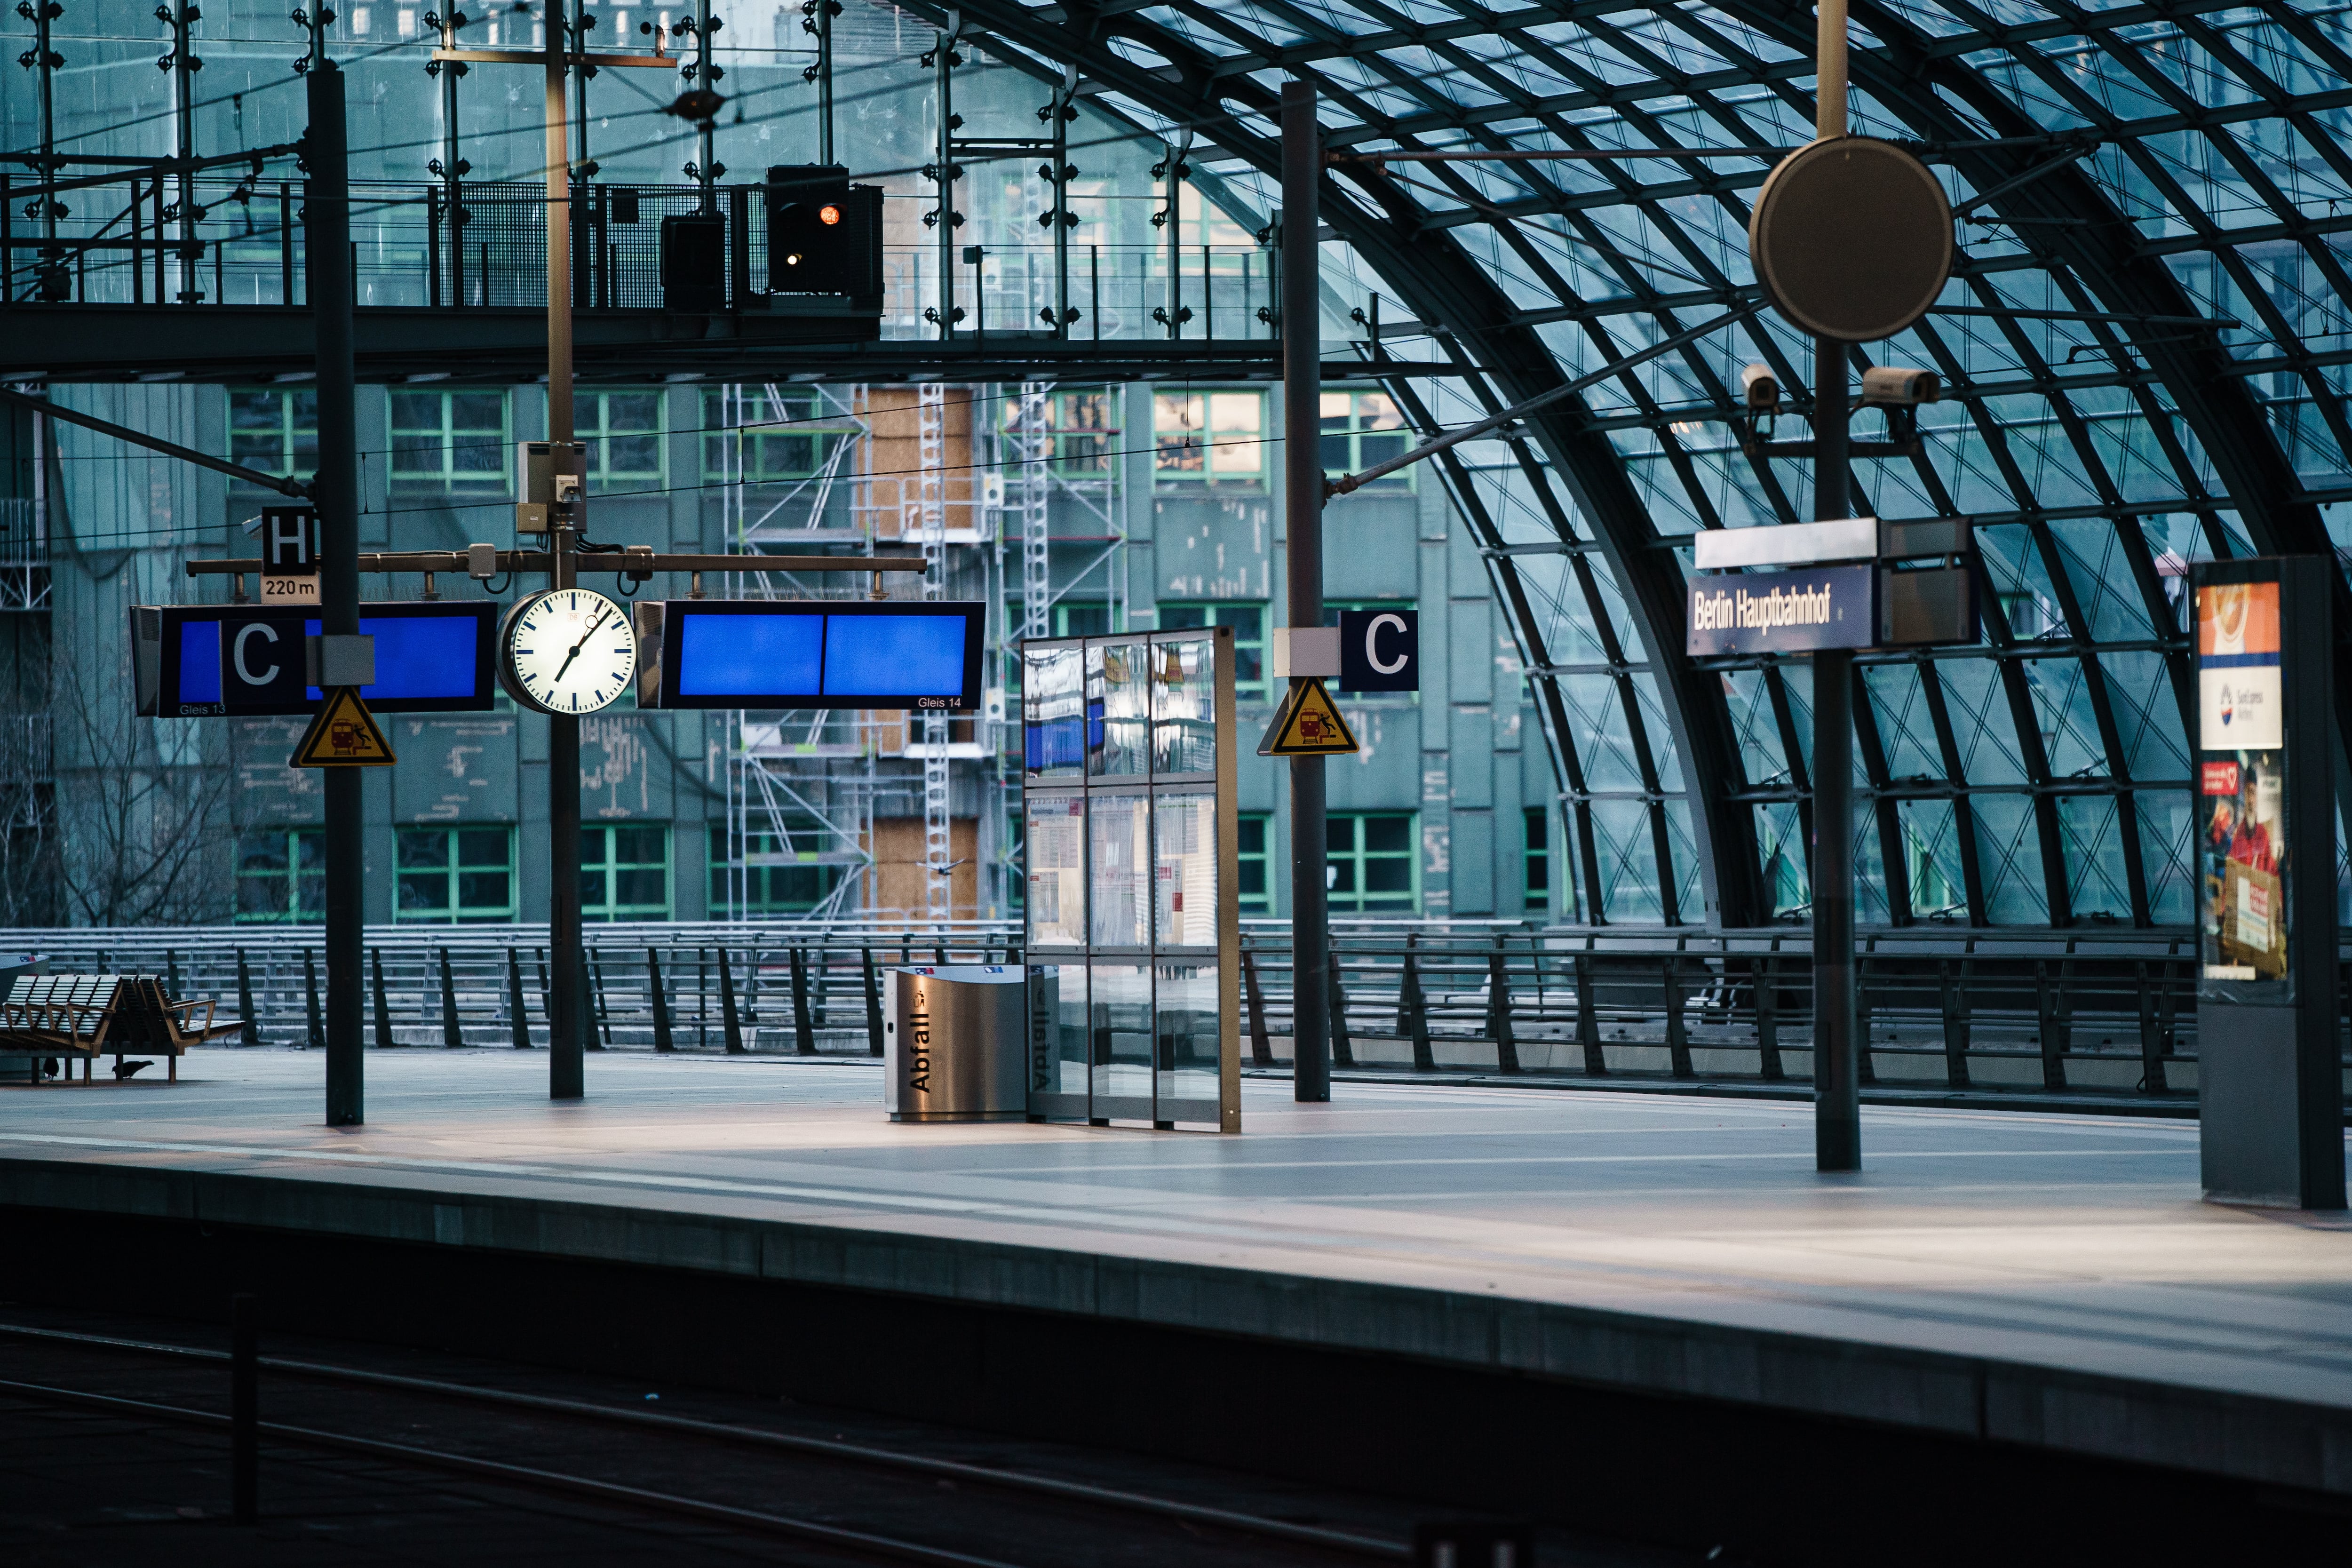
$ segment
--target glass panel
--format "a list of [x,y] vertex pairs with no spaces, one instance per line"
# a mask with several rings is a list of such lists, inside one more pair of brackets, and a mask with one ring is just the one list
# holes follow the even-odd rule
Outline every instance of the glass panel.
[[1148,964],[1097,963],[1091,967],[1090,1020],[1092,1031],[1092,1093],[1098,1106],[1107,1096],[1127,1098],[1149,1104],[1152,1090],[1152,968]]
[[1150,853],[1149,844],[1150,806],[1148,798],[1140,795],[1093,796],[1088,829],[1090,875],[1087,881],[1092,945],[1099,947],[1141,947],[1149,944],[1150,931],[1145,877]]
[[1162,794],[1156,796],[1153,826],[1155,841],[1155,947],[1213,947],[1217,940],[1218,897],[1215,798],[1210,792]]
[[1084,867],[1084,800],[1080,795],[1034,795],[1028,803],[1026,912],[1031,947],[1078,947],[1086,943],[1086,887]]
[[1141,776],[1147,770],[1145,749],[1149,719],[1149,691],[1145,678],[1146,645],[1139,642],[1087,648],[1088,684],[1099,695],[1100,728],[1089,763],[1089,772],[1097,776]]
[[1157,1094],[1160,1102],[1176,1100],[1215,1101],[1218,1097],[1220,1028],[1217,966],[1213,962],[1161,963],[1156,966]]
[[1079,777],[1083,772],[1086,746],[1082,651],[1075,647],[1030,651],[1023,654],[1025,746],[1024,765],[1029,773],[1045,777]]
[[1084,963],[1036,966],[1030,971],[1031,1091],[1085,1097],[1088,1088],[1087,1058],[1087,969]]
[[1153,731],[1153,770],[1161,773],[1214,773],[1216,766],[1214,643],[1205,640],[1158,643],[1152,647]]

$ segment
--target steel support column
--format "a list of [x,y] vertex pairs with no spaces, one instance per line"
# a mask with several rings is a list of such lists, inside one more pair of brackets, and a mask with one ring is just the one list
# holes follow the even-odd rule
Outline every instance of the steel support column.
[[[1326,483],[1320,458],[1320,331],[1318,208],[1322,143],[1313,88],[1305,82],[1285,82],[1281,92],[1282,277],[1279,324],[1284,370],[1284,469],[1287,626],[1294,629],[1320,626],[1323,609],[1322,513]],[[1328,955],[1325,760],[1319,756],[1291,758],[1294,1092],[1299,1103],[1329,1100]]]

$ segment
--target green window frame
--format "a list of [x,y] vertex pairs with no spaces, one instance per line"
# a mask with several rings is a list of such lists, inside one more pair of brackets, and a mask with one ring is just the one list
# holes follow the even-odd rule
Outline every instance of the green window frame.
[[1334,913],[1408,914],[1419,912],[1421,895],[1420,857],[1417,852],[1417,813],[1332,813],[1327,819],[1328,908]]
[[1549,812],[1543,806],[1523,807],[1523,844],[1522,858],[1524,906],[1528,910],[1549,910],[1551,896],[1549,825]]
[[[1073,480],[1107,479],[1112,474],[1112,461],[1121,432],[1118,413],[1121,399],[1117,388],[1097,387],[1053,392],[1046,398],[1048,470],[1056,477]],[[1003,403],[1003,430],[1013,432],[1019,416],[1020,400],[1007,397]]]
[[667,395],[660,387],[602,390],[575,396],[575,437],[587,446],[588,476],[591,493],[661,489],[667,482]]
[[274,827],[240,832],[236,844],[234,921],[237,923],[308,923],[324,921],[324,829],[318,827]]
[[[1409,451],[1416,439],[1392,398],[1384,392],[1323,392],[1319,405],[1320,456],[1328,476],[1334,479],[1367,468]],[[1417,468],[1408,468],[1362,486],[1359,493],[1412,491]]]
[[708,385],[702,389],[700,460],[704,483],[728,483],[739,479],[749,485],[790,484],[819,475],[838,445],[863,429],[854,416],[832,405],[824,393],[814,388],[773,392],[751,407],[738,400],[731,421],[724,388]]
[[1236,908],[1241,915],[1271,918],[1276,911],[1272,873],[1273,826],[1271,813],[1244,812],[1238,815],[1236,827],[1237,879]]
[[786,836],[762,830],[742,834],[745,896],[740,905],[734,901],[730,873],[730,836],[724,824],[711,824],[708,837],[709,907],[715,918],[740,919],[761,915],[805,913],[817,909],[834,891],[848,869],[844,864],[826,861],[817,846],[828,836],[813,816],[803,824],[789,824]]
[[1157,485],[1172,488],[1263,489],[1267,463],[1267,398],[1261,389],[1156,392],[1152,395],[1154,476]]
[[1268,606],[1262,603],[1217,601],[1194,603],[1161,603],[1157,606],[1160,628],[1168,630],[1209,626],[1228,626],[1234,631],[1235,693],[1239,702],[1270,700],[1265,661],[1267,636]]
[[594,921],[667,921],[673,917],[670,825],[631,823],[591,826],[582,829],[580,857],[583,920]]
[[396,921],[403,922],[456,924],[511,922],[518,917],[515,830],[511,825],[467,825],[447,826],[402,827],[395,830]]
[[419,390],[394,387],[387,395],[391,445],[390,484],[394,492],[479,496],[509,494],[509,454],[512,447],[510,399],[506,390]]
[[[316,390],[282,387],[239,388],[228,388],[228,458],[243,466],[281,477],[306,479],[315,476],[318,460],[318,395]],[[236,494],[274,494],[251,482],[231,478],[230,489]]]

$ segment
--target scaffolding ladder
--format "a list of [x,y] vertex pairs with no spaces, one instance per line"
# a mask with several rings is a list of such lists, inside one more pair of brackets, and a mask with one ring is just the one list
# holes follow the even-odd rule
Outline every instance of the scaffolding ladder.
[[[943,929],[952,918],[952,874],[949,723],[946,713],[932,710],[922,713],[925,900],[925,919],[933,929]],[[921,591],[924,601],[944,600],[947,592],[946,563],[945,384],[928,381],[918,387],[919,542],[924,566]]]
[[1048,538],[1051,475],[1049,471],[1050,431],[1047,385],[1027,382],[1021,386],[1014,419],[1017,510],[1021,520],[1023,618],[1018,637],[1024,639],[1049,637],[1052,597]]

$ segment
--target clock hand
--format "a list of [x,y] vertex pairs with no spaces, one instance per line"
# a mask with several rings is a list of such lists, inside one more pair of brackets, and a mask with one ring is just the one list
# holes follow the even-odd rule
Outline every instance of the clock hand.
[[551,679],[551,685],[559,683],[564,674],[600,626],[607,612],[600,610],[595,617],[584,630],[582,637],[573,645],[562,664]]

